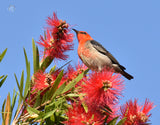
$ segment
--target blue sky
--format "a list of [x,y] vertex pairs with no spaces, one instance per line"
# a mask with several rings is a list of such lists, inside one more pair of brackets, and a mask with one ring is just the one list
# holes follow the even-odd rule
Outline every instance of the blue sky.
[[[54,11],[58,13],[58,18],[65,20],[71,25],[77,25],[73,28],[80,30],[87,31],[94,39],[98,41],[117,58],[120,63],[126,67],[126,71],[134,76],[133,80],[129,81],[125,79],[126,88],[123,94],[124,96],[120,102],[123,103],[130,99],[138,98],[140,102],[144,102],[147,97],[157,106],[150,112],[152,113],[151,122],[154,125],[159,124],[158,119],[160,115],[160,110],[159,106],[160,102],[160,90],[159,92],[160,85],[159,81],[160,69],[160,55],[159,57],[160,49],[160,18],[159,14],[160,10],[160,1],[156,0],[129,0],[114,0],[88,1],[84,0],[76,1],[75,0],[63,1],[45,0],[47,1],[29,0],[0,0],[0,53],[6,48],[9,48],[6,55],[0,66],[0,75],[4,74],[8,74],[8,77],[5,83],[0,89],[0,106],[9,91],[12,93],[13,88],[17,86],[14,77],[15,72],[20,80],[21,70],[25,69],[25,62],[23,52],[23,47],[25,47],[27,52],[28,58],[32,63],[32,37],[38,42],[40,34],[43,34],[44,28],[46,26],[45,21],[48,16],[51,16]],[[73,64],[77,64],[78,61],[77,50],[78,43],[75,37],[74,44],[74,50],[68,53]],[[63,65],[66,61],[58,61],[57,65]],[[8,7],[12,7],[9,10]]]

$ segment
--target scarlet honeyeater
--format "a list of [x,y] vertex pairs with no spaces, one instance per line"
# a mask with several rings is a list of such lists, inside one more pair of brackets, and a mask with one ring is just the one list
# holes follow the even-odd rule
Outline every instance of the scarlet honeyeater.
[[93,70],[100,71],[105,67],[110,68],[111,68],[116,72],[121,74],[125,77],[130,80],[133,79],[133,76],[132,76],[126,72],[125,71],[126,68],[119,63],[110,52],[107,51],[101,44],[96,41],[86,32],[82,31],[78,31],[74,29],[72,29],[76,32],[79,43],[78,50],[78,54],[80,58],[87,67]]

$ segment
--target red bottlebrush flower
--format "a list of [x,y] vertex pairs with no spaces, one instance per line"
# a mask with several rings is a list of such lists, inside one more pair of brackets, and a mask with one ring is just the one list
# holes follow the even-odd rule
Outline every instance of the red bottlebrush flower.
[[[48,90],[53,86],[54,82],[55,81],[57,77],[60,72],[58,69],[57,71],[56,71],[52,74],[41,72],[43,71],[39,71],[35,73],[33,78],[32,81],[33,79],[33,84],[32,84],[30,96],[28,96],[28,99],[27,97],[26,101],[30,106],[33,106],[36,99],[37,93],[39,90],[40,92],[41,99],[46,92]],[[64,77],[63,76],[60,82],[60,84],[65,83],[63,82],[67,79]]]
[[45,93],[49,88],[49,87],[53,85],[55,79],[54,78],[54,77],[49,74],[45,73],[41,72],[43,71],[39,71],[35,73],[34,76],[32,80],[33,80],[33,84],[31,88],[31,91],[30,96],[27,97],[26,102],[27,103],[31,106],[33,106],[35,102],[38,90],[39,91],[41,91],[40,95],[42,98]]
[[46,21],[49,27],[48,27],[51,32],[51,33],[53,37],[56,41],[60,39],[65,41],[68,42],[72,42],[73,40],[73,34],[69,33],[70,29],[69,28],[69,24],[66,23],[66,21],[59,20],[56,14],[57,13],[53,13],[53,17],[48,17],[48,19]]
[[66,114],[68,117],[68,121],[65,121],[65,124],[68,125],[99,125],[103,124],[101,115],[97,113],[96,114],[92,114],[91,112],[86,113],[84,109],[81,104],[79,104],[73,103],[72,108],[69,108]]
[[54,78],[54,77],[47,73],[42,73],[44,72],[40,71],[34,74],[34,83],[32,87],[32,91],[36,92],[39,91],[47,89],[48,87],[53,85],[55,79]]
[[121,118],[127,117],[125,118],[127,118],[124,125],[148,125],[147,123],[149,120],[149,116],[150,118],[151,114],[149,114],[149,111],[154,108],[153,104],[151,101],[150,103],[148,99],[146,99],[144,105],[138,105],[137,100],[136,98],[134,101],[134,102],[131,100],[127,102],[126,103],[125,105],[121,106]]
[[40,36],[40,41],[38,42],[37,43],[45,48],[44,53],[44,55],[45,57],[50,56],[52,58],[62,59],[64,60],[69,56],[63,53],[67,52],[65,51],[72,50],[73,48],[73,36],[75,36],[71,33],[68,33],[71,31],[67,28],[69,28],[69,25],[64,21],[58,19],[55,13],[53,13],[53,17],[48,17],[47,22],[47,23],[49,26],[47,29],[46,36]]
[[86,100],[87,104],[91,106],[88,107],[92,107],[92,109],[98,108],[99,109],[101,107],[113,105],[117,104],[120,95],[121,97],[122,95],[122,91],[124,88],[123,81],[120,76],[122,75],[118,74],[114,74],[113,72],[105,70],[101,71],[103,72],[93,72],[89,75],[89,79],[86,80],[85,85],[83,85],[83,90],[82,88],[83,93],[86,93],[84,100]]

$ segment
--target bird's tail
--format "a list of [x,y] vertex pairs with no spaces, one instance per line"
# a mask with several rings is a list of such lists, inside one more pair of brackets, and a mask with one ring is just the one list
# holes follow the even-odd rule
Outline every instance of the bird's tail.
[[122,71],[121,74],[129,80],[133,79],[134,77],[126,72],[124,71]]

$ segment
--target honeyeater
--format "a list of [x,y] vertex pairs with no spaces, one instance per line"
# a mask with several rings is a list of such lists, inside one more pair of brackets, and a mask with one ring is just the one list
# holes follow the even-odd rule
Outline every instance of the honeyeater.
[[83,63],[90,69],[95,71],[99,71],[103,70],[104,67],[113,69],[115,73],[119,73],[121,74],[129,80],[133,79],[133,76],[129,74],[125,71],[126,68],[120,64],[112,54],[108,51],[98,42],[93,39],[87,32],[83,31],[79,31],[75,29],[72,29],[76,32],[78,41],[79,42],[78,49],[78,54]]

